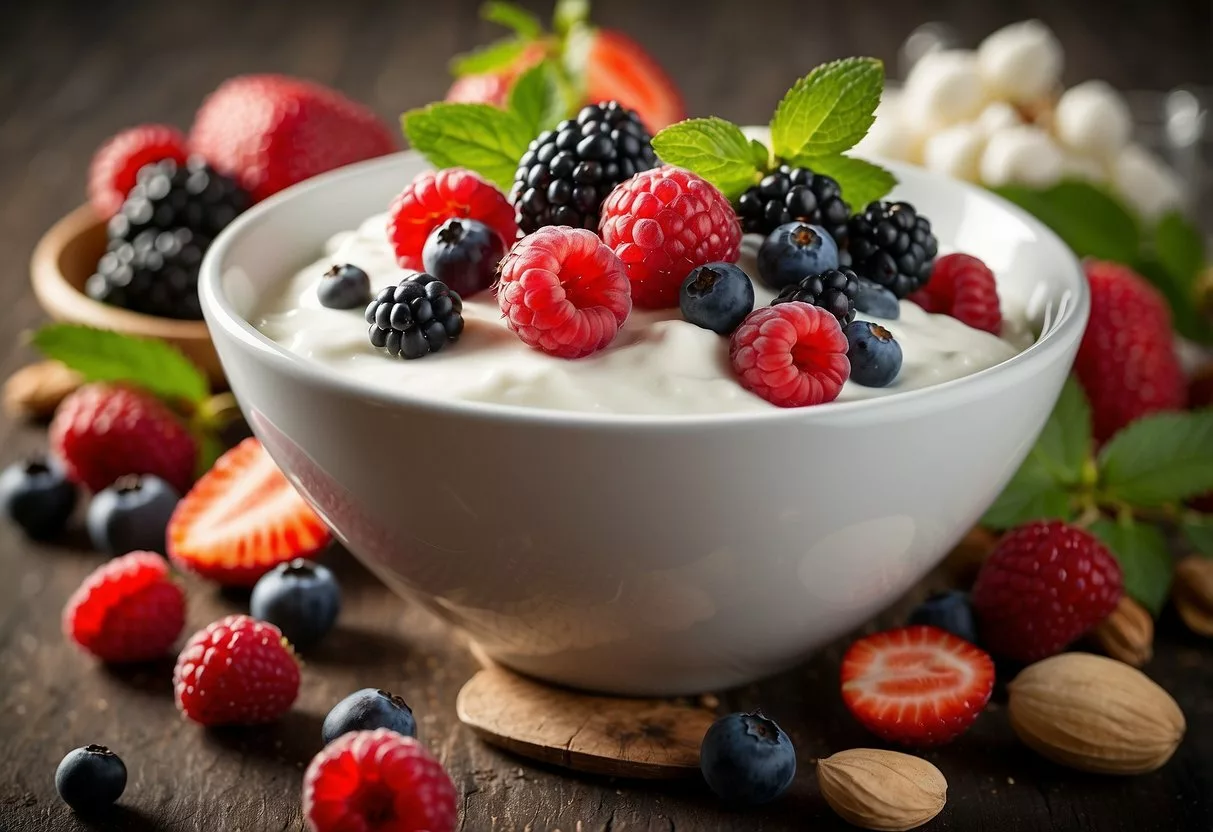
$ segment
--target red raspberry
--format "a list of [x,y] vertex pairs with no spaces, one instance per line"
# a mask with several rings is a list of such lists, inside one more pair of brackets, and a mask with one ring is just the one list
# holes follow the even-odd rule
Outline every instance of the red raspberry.
[[630,313],[632,287],[618,258],[593,232],[561,226],[547,226],[520,240],[502,261],[497,297],[508,327],[527,345],[561,358],[579,358],[603,349],[612,341]]
[[514,208],[502,192],[474,172],[461,168],[448,168],[438,171],[423,171],[395,199],[389,209],[387,232],[399,265],[407,269],[422,270],[422,249],[426,239],[434,228],[451,217],[464,217],[481,221],[498,233],[508,247],[519,237]]
[[96,492],[126,474],[152,474],[166,481],[180,493],[186,491],[193,480],[197,456],[196,441],[183,424],[167,407],[150,395],[129,387],[92,384],[79,389],[61,403],[48,430],[51,450],[63,462],[69,477]]
[[246,75],[226,80],[205,100],[196,115],[190,135],[190,147],[221,172],[234,178],[258,200],[320,173],[393,152],[397,144],[391,131],[371,110],[322,85],[282,75]]
[[1088,261],[1085,268],[1091,291],[1091,314],[1075,363],[1075,372],[1090,401],[1095,438],[1102,443],[1133,420],[1149,413],[1183,408],[1186,398],[1186,382],[1174,348],[1169,309],[1164,298],[1157,290],[1129,268],[1108,262]]
[[614,188],[603,204],[599,233],[623,263],[632,284],[632,297],[636,306],[644,308],[669,308],[678,306],[681,284],[692,269],[709,262],[737,262],[742,231],[736,215],[724,195],[701,177],[682,169],[666,166],[637,174]]
[[730,357],[732,366],[743,387],[779,407],[801,407],[835,400],[850,374],[850,364],[847,355],[848,343],[836,318],[827,311],[803,302],[786,302],[752,311],[730,337]]
[[275,720],[289,709],[297,696],[300,682],[299,666],[293,652],[277,627],[244,615],[230,615],[211,624],[191,637],[178,657],[173,676],[177,708],[188,718],[203,725],[257,724]]
[[971,327],[998,335],[1001,330],[1002,317],[994,274],[980,259],[966,254],[955,253],[940,257],[935,263],[929,282],[908,298],[929,312],[946,314]]
[[181,632],[185,621],[185,597],[180,587],[172,581],[164,558],[154,553],[138,551],[111,560],[93,571],[71,597],[65,606],[62,622],[65,635],[101,660],[113,663],[147,661],[166,654]]
[[972,590],[972,605],[978,616],[982,641],[992,653],[1023,662],[1033,662],[1057,653],[1105,619],[1116,607],[1122,595],[1122,572],[1116,560],[1095,537],[1085,531],[1055,520],[1031,522],[1004,534],[983,565]]
[[355,830],[379,830],[385,832],[453,832],[457,822],[456,791],[451,779],[440,764],[419,741],[380,727],[372,731],[358,731],[344,734],[329,744],[312,759],[304,775],[303,792],[303,813],[311,832],[351,832]]
[[88,197],[98,216],[105,220],[117,213],[136,180],[136,174],[144,165],[168,159],[184,164],[187,155],[186,140],[183,133],[175,127],[157,124],[147,124],[124,130],[110,139],[97,150],[91,161],[88,177]]

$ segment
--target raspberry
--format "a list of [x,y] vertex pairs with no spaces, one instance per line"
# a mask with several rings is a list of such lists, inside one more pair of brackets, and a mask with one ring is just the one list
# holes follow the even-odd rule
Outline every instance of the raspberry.
[[297,696],[300,680],[299,666],[291,649],[276,626],[243,615],[230,615],[211,624],[191,637],[178,657],[173,676],[176,705],[187,718],[204,725],[242,725],[263,723],[275,720],[289,709]]
[[578,358],[597,352],[610,344],[630,313],[632,286],[619,259],[592,231],[558,226],[547,226],[519,241],[502,261],[497,298],[508,327],[527,345],[557,357]]
[[1115,609],[1122,595],[1122,572],[1116,560],[1093,535],[1055,520],[1030,522],[1005,534],[984,563],[972,590],[972,605],[978,617],[980,637],[991,652],[1017,661],[1032,662],[1057,653],[1102,621]]
[[499,190],[474,172],[461,168],[449,168],[438,171],[423,171],[395,199],[389,209],[387,232],[399,265],[404,269],[423,270],[422,251],[427,238],[433,229],[451,217],[471,218],[482,222],[498,233],[508,247],[519,237],[513,206]]
[[930,278],[933,262],[937,253],[937,240],[927,219],[919,215],[913,206],[904,202],[873,202],[862,212],[849,219],[844,256],[839,257],[841,265],[851,267],[859,275],[887,288],[900,299],[923,287]]
[[152,552],[137,551],[110,560],[92,572],[70,598],[63,611],[63,631],[67,637],[103,661],[115,663],[145,661],[157,658],[167,653],[185,624],[185,597],[180,587],[170,580],[167,564],[162,557]]
[[994,274],[980,259],[966,254],[954,253],[939,258],[934,265],[929,282],[908,298],[928,312],[946,314],[971,327],[998,335],[1001,330],[1002,318]]
[[1131,421],[1149,413],[1183,408],[1186,398],[1185,379],[1175,351],[1169,311],[1165,300],[1157,290],[1129,268],[1108,262],[1087,261],[1085,268],[1091,291],[1091,314],[1075,363],[1075,372],[1090,401],[1096,441],[1104,442]]
[[177,163],[184,163],[187,156],[185,136],[176,128],[167,125],[149,124],[128,129],[117,134],[100,147],[93,156],[88,175],[88,188],[89,200],[99,217],[107,220],[118,212],[127,196],[136,183],[136,174],[145,165],[170,159]]
[[835,400],[850,374],[850,364],[847,357],[848,343],[836,318],[824,309],[798,301],[789,301],[756,310],[746,317],[730,339],[730,360],[742,386],[779,407],[797,407],[813,405]]
[[302,805],[309,832],[349,832],[353,830],[381,830],[395,832],[454,832],[458,817],[455,786],[441,765],[419,741],[384,728],[371,731],[356,731],[338,736],[313,758],[304,775]]
[[737,262],[742,230],[730,204],[714,186],[695,174],[669,165],[640,173],[616,187],[603,204],[600,231],[602,238],[621,260],[631,283],[633,303],[642,308],[666,308],[678,306],[681,283],[694,268],[712,262]]
[[152,474],[166,481],[180,493],[188,489],[193,479],[197,455],[196,441],[178,418],[158,400],[148,394],[128,387],[90,384],[69,395],[59,407],[48,431],[51,450],[63,463],[70,478],[97,493],[125,474]]

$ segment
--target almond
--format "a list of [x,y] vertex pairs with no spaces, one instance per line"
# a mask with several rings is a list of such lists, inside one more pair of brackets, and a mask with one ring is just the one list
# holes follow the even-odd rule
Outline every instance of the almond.
[[1204,558],[1199,556],[1190,556],[1185,558],[1177,565],[1172,593],[1178,611],[1182,619],[1193,632],[1204,636],[1213,637],[1213,559]]
[[847,822],[864,829],[897,832],[914,829],[926,823],[940,813],[946,802],[947,783],[943,775],[934,765],[917,757],[893,751],[870,749],[851,749],[817,761],[817,779],[823,796],[832,809]]
[[1123,596],[1117,607],[1091,634],[1094,639],[1108,656],[1137,668],[1149,661],[1152,656],[1152,644],[1154,633],[1153,616],[1139,604],[1127,596]]
[[1021,740],[1032,749],[1057,763],[1086,771],[1111,774],[1140,774],[1158,769],[1173,755],[1185,732],[1185,717],[1173,697],[1138,670],[1119,661],[1085,653],[1066,653],[1043,660],[1024,669],[1008,687],[1010,723]]
[[75,391],[84,382],[80,375],[59,362],[47,360],[29,365],[15,372],[5,383],[3,395],[5,409],[11,416],[30,418],[49,418],[66,396]]

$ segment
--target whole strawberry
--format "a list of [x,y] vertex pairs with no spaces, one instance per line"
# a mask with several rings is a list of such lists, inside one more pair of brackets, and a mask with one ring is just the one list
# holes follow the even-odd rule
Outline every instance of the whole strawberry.
[[1091,533],[1054,520],[1030,522],[1005,534],[982,566],[972,591],[972,605],[978,617],[983,644],[996,655],[1023,662],[1032,662],[1058,653],[1102,621],[1115,609],[1123,593],[1122,571],[1116,560]]
[[455,786],[440,764],[420,742],[382,727],[375,730],[346,733],[331,742],[313,758],[304,775],[303,794],[303,812],[310,832],[349,832],[353,830],[381,830],[395,832],[453,832],[458,818]]
[[185,598],[182,589],[172,581],[164,558],[152,552],[133,552],[108,561],[89,575],[68,601],[63,613],[63,631],[68,638],[101,660],[114,663],[145,661],[157,658],[167,653],[180,634],[185,622]]
[[173,677],[177,708],[188,718],[203,725],[232,725],[255,724],[273,721],[289,710],[297,696],[300,682],[299,666],[293,652],[276,626],[242,615],[230,615],[211,624],[191,637],[178,657]]
[[371,110],[322,85],[282,75],[246,75],[227,80],[208,97],[198,111],[190,135],[190,147],[221,172],[234,178],[258,200],[320,173],[393,152],[397,147],[392,133]]
[[1157,290],[1129,268],[1108,262],[1088,261],[1085,268],[1091,292],[1091,315],[1073,368],[1091,403],[1094,437],[1102,443],[1130,422],[1149,413],[1183,408],[1186,396],[1184,375],[1174,350],[1169,310],[1165,300]]
[[193,480],[197,458],[197,443],[180,419],[155,397],[130,387],[91,383],[81,388],[67,397],[58,408],[49,428],[49,439],[52,452],[63,463],[69,478],[97,492],[127,474],[152,474],[167,482],[180,493],[186,491]]

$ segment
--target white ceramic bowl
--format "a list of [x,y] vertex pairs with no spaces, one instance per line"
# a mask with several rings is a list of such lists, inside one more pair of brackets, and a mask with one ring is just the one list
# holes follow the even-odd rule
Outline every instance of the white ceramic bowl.
[[293,187],[250,210],[222,233],[204,261],[200,286],[203,308],[226,373],[256,434],[345,545],[389,585],[467,631],[493,659],[553,682],[623,694],[681,694],[742,684],[786,667],[880,611],[919,580],[978,518],[1020,464],[1049,414],[1077,350],[1090,305],[1081,269],[1069,250],[1039,222],[985,191],[901,165],[898,192],[930,217],[943,242],[981,257],[995,270],[1003,294],[1028,309],[1044,334],[1030,349],[991,369],[931,388],[872,400],[762,413],[677,417],[612,416],[419,399],[400,389],[373,389],[286,351],[245,322],[258,297],[320,254],[325,239],[380,211],[423,165],[408,153],[353,166]]

